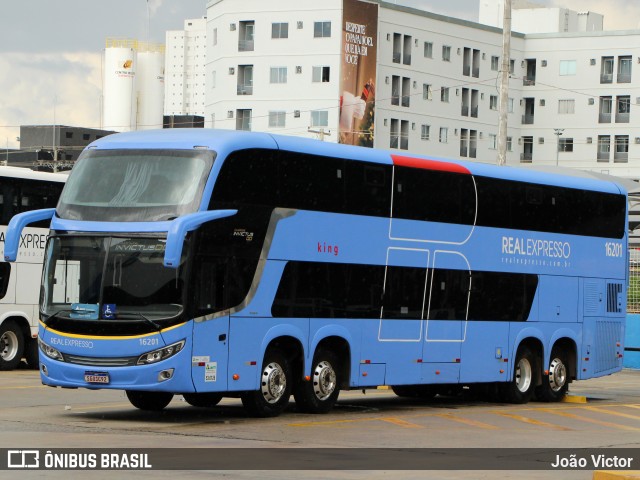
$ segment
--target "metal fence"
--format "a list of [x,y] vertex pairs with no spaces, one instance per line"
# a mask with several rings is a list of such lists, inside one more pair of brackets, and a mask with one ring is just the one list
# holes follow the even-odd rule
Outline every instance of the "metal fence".
[[630,266],[629,281],[629,286],[627,296],[627,313],[640,313],[640,265],[634,265],[633,262]]

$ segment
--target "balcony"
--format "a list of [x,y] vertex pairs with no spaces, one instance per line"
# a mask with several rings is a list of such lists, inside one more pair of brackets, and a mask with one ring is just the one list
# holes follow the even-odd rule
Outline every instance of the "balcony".
[[523,86],[534,86],[535,84],[535,78],[525,77],[523,79]]
[[476,118],[478,117],[478,107],[472,107],[471,110],[471,117]]
[[630,119],[630,113],[626,112],[628,113],[616,113],[615,120],[616,123],[629,123]]
[[464,116],[469,116],[469,106],[467,105],[463,105],[461,108],[461,115]]
[[468,155],[468,148],[465,146],[461,146],[460,149],[460,156],[463,157],[467,157]]
[[253,86],[251,85],[238,85],[237,88],[237,94],[240,95],[252,95],[253,93]]
[[469,152],[469,158],[476,158],[477,149],[473,147],[470,147]]
[[526,114],[522,116],[522,124],[524,124],[529,125],[534,123],[534,115],[530,114]]
[[401,56],[402,56],[400,52],[393,52],[393,56],[392,59],[393,63],[401,63]]
[[523,163],[531,163],[532,161],[532,153],[528,152],[526,153],[521,153],[520,157],[520,161]]
[[470,76],[471,70],[471,69],[470,65],[464,65],[463,68],[463,75],[466,76]]
[[598,151],[597,156],[597,161],[600,162],[606,162],[608,163],[610,159],[610,152],[604,152]]
[[404,54],[402,58],[403,58],[403,64],[406,65],[411,65],[411,54]]
[[599,113],[599,123],[611,123],[611,113]]
[[631,83],[631,74],[629,73],[618,73],[617,78],[617,83]]
[[607,74],[601,74],[600,79],[600,83],[603,84],[613,83],[613,74]]
[[618,151],[614,152],[614,162],[621,163],[627,163],[628,161],[628,155],[629,157],[628,151],[626,151],[616,152]]
[[243,52],[250,51],[254,51],[254,40],[239,40],[238,45],[238,51]]

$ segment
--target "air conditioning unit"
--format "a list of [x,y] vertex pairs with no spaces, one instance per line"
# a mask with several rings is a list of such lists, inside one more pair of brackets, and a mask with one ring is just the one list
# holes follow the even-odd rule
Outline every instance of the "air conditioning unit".
[[586,143],[588,144],[592,144],[593,142],[593,138],[591,137],[587,137],[586,139]]
[[303,27],[303,21],[297,21],[297,29],[302,29]]
[[235,69],[234,67],[230,67],[229,70],[229,75],[234,75],[235,73]]
[[588,105],[594,105],[595,103],[595,99],[593,98],[589,98],[588,101]]
[[596,59],[592,58],[591,60],[590,58],[590,64],[591,66],[595,66],[596,64]]
[[545,99],[540,99],[539,104],[541,106],[545,106],[546,102]]
[[539,137],[538,140],[538,144],[544,144],[544,137]]
[[294,118],[299,118],[300,116],[300,110],[294,110]]
[[640,144],[640,137],[635,137],[635,142],[636,144]]
[[230,26],[230,31],[235,31],[236,29],[236,25],[235,23],[231,23]]
[[547,60],[542,60],[541,62],[541,66],[544,67],[548,66],[547,65]]
[[296,69],[295,70],[296,74],[301,74],[302,72],[302,66],[296,66]]
[[227,118],[232,119],[234,116],[234,114],[233,110],[229,110],[227,113]]

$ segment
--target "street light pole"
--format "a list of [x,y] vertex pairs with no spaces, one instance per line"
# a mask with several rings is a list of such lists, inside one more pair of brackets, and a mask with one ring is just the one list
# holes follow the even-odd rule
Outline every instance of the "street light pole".
[[556,166],[559,166],[559,152],[560,150],[559,145],[559,141],[560,137],[564,131],[564,129],[562,129],[556,128],[555,130],[554,128],[554,133],[557,137]]

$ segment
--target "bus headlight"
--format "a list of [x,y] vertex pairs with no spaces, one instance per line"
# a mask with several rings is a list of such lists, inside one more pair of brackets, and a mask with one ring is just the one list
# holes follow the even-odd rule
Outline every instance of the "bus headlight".
[[181,351],[185,344],[185,340],[181,340],[181,341],[159,349],[146,353],[142,355],[138,358],[137,365],[146,365],[155,363],[166,359],[171,357]]
[[56,349],[50,346],[44,342],[38,337],[38,342],[40,349],[43,353],[45,355],[50,358],[55,360],[64,361],[64,358],[60,352]]

